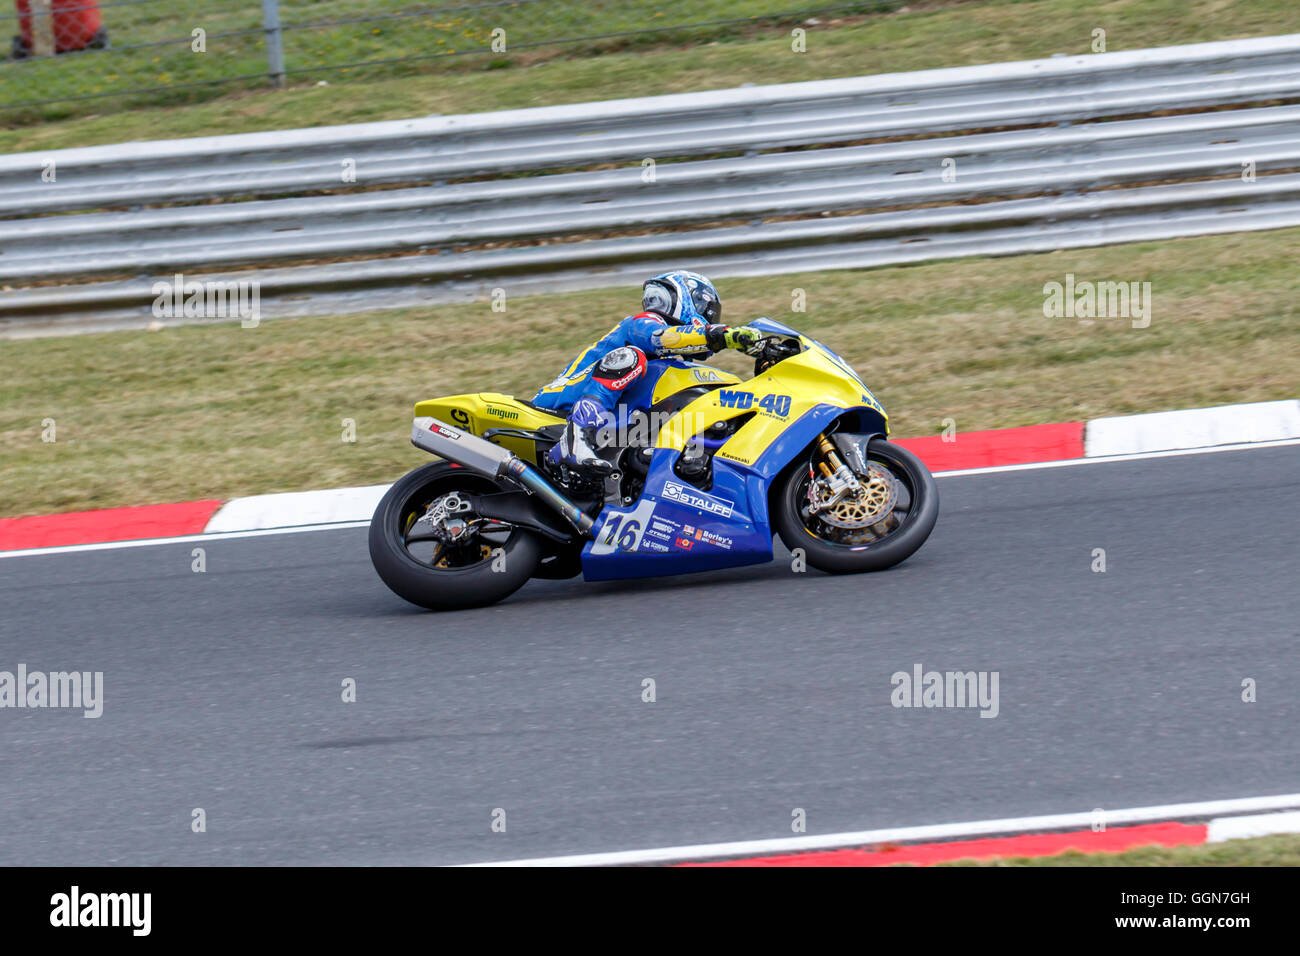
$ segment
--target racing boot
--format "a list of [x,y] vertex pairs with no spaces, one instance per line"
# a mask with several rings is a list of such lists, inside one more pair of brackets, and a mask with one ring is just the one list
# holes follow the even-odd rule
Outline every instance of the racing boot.
[[614,466],[600,457],[596,449],[606,444],[608,433],[612,428],[614,420],[612,414],[591,398],[583,398],[573,405],[560,440],[548,451],[548,461],[555,471],[564,476],[573,475],[583,482],[599,483],[614,470]]

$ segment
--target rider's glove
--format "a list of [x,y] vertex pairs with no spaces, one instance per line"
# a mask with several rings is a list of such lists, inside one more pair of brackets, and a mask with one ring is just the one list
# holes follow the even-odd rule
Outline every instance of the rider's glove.
[[733,327],[717,324],[706,327],[706,340],[710,350],[716,352],[727,348],[731,348],[747,352],[758,344],[762,338],[761,333],[754,329],[742,326]]

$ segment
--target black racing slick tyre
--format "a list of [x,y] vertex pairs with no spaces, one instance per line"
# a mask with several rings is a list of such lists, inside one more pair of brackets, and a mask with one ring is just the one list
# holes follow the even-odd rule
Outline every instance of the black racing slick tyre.
[[868,465],[882,467],[897,485],[894,507],[874,525],[860,529],[845,530],[810,512],[809,490],[813,477],[806,462],[797,463],[780,483],[773,501],[773,523],[782,540],[791,551],[801,548],[809,565],[829,573],[853,573],[883,570],[901,562],[917,551],[927,539],[936,523],[939,507],[937,484],[925,465],[912,452],[882,439],[873,439],[868,448]]
[[480,494],[499,490],[492,480],[446,461],[437,461],[412,471],[393,485],[380,502],[370,523],[369,550],[373,565],[382,580],[396,594],[411,603],[432,610],[449,610],[483,606],[502,600],[522,586],[536,571],[543,550],[534,532],[507,526],[468,536],[464,542],[452,545],[416,533],[417,524],[434,502],[453,492]]

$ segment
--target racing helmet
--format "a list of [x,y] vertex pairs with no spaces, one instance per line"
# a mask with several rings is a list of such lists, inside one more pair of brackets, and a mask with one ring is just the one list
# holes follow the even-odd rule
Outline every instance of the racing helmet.
[[687,271],[672,271],[651,278],[644,283],[642,305],[643,311],[656,313],[671,325],[692,324],[696,318],[707,324],[721,323],[722,305],[717,290],[708,278],[698,273]]

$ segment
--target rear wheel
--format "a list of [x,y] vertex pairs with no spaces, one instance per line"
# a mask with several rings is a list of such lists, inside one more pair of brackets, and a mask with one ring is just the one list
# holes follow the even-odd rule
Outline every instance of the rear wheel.
[[882,439],[871,440],[867,454],[869,478],[860,482],[859,492],[835,497],[815,457],[794,467],[779,487],[773,510],[774,525],[788,549],[803,549],[809,564],[832,574],[882,570],[901,562],[918,550],[931,533],[938,516],[938,489],[926,466],[908,450]]
[[373,565],[383,581],[397,595],[418,606],[440,611],[493,604],[514,592],[532,576],[541,557],[541,545],[533,532],[474,515],[464,495],[501,491],[491,479],[442,460],[417,469],[396,482],[379,503],[370,525],[369,548]]

